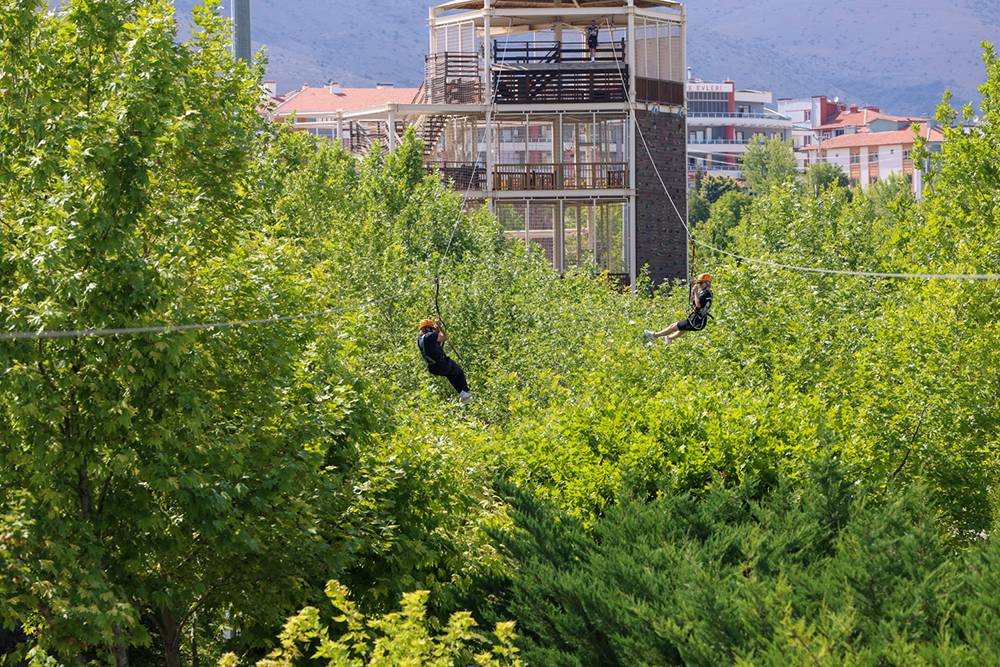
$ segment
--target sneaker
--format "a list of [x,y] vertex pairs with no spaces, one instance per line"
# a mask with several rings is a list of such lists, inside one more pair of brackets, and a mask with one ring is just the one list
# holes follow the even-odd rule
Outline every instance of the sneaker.
[[668,346],[672,344],[673,340],[672,338],[668,337],[663,337],[662,340],[664,344]]
[[459,395],[460,401],[463,403],[468,403],[472,401],[473,397],[471,393],[467,391],[462,391]]
[[655,337],[655,332],[651,330],[644,330],[644,336],[647,341],[652,341]]

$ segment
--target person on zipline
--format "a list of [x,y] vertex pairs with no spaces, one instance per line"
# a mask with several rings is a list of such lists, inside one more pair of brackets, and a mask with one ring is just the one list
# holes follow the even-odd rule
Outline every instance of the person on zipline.
[[427,364],[428,371],[433,375],[446,377],[459,395],[460,400],[464,403],[471,402],[472,398],[463,369],[444,352],[443,344],[449,339],[441,324],[429,319],[420,320],[419,327],[420,331],[417,341],[421,355]]
[[648,330],[644,332],[646,339],[651,340],[658,338],[662,338],[665,344],[669,345],[676,339],[691,331],[702,331],[707,324],[709,313],[713,298],[711,287],[712,275],[703,272],[691,286],[690,301],[693,308],[691,313],[684,319],[659,332]]

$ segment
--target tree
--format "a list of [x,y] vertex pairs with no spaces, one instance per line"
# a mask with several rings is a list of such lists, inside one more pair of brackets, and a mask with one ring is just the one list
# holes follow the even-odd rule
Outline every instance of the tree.
[[709,214],[709,203],[699,190],[693,190],[689,192],[688,203],[688,224],[693,228],[707,221]]
[[727,249],[732,242],[730,234],[739,224],[744,215],[753,203],[753,198],[741,191],[729,191],[711,206],[708,220],[695,230],[697,237],[701,240],[717,248]]
[[[484,651],[475,651],[488,641],[475,633],[476,622],[468,611],[456,612],[450,616],[442,634],[434,636],[428,627],[427,610],[428,591],[418,591],[402,595],[401,611],[390,613],[378,618],[366,618],[351,599],[348,589],[336,581],[330,581],[326,588],[327,599],[336,613],[334,621],[343,628],[342,634],[334,640],[318,608],[307,607],[288,620],[279,638],[280,646],[265,659],[257,662],[257,667],[293,667],[300,664],[315,664],[315,660],[322,659],[331,667],[351,666],[356,667],[456,667],[468,664],[473,660],[482,667],[519,667],[523,664],[517,656],[513,622],[497,623],[494,632],[498,642]],[[235,667],[238,663],[236,656],[231,653],[220,661],[220,667]]]
[[817,196],[824,190],[830,187],[847,187],[849,183],[849,179],[840,166],[832,163],[819,162],[809,166],[805,176],[806,180],[813,189]]
[[952,558],[934,512],[928,512],[923,488],[895,489],[885,497],[869,486],[855,484],[856,475],[841,462],[826,455],[814,463],[804,481],[771,476],[751,477],[729,488],[721,478],[696,493],[660,494],[655,498],[629,500],[612,508],[590,528],[533,497],[529,490],[503,485],[500,490],[512,505],[513,527],[497,530],[497,539],[517,565],[504,579],[489,581],[491,595],[501,604],[483,612],[517,619],[525,661],[533,665],[718,664],[721,655],[734,664],[844,664],[860,657],[874,663],[897,660],[899,655],[935,655],[952,658],[975,655],[990,663],[1000,657],[1000,629],[977,614],[995,610],[997,539],[982,541],[957,560]]
[[755,194],[762,194],[776,185],[782,184],[796,175],[797,164],[790,141],[775,137],[770,139],[763,135],[752,136],[743,159],[742,168],[749,190]]
[[742,191],[742,188],[737,180],[730,177],[718,175],[710,175],[702,180],[699,190],[709,205],[716,203],[722,196],[729,192]]
[[[354,392],[336,356],[336,344],[315,346],[314,325],[100,338],[0,342],[0,471],[0,516],[14,540],[1,548],[0,625],[9,619],[22,623],[35,648],[62,661],[127,664],[132,648],[157,644],[167,667],[180,663],[181,640],[195,621],[233,610],[260,619],[284,617],[314,576],[337,566],[328,545],[340,537],[336,527],[315,527],[315,516],[343,512],[343,480],[327,473],[327,459],[339,443],[328,434],[350,428]],[[173,5],[167,1],[80,0],[54,15],[30,3],[7,3],[0,13],[0,29],[9,47],[0,52],[0,88],[17,91],[0,112],[0,229],[0,329],[9,330],[69,329],[230,320],[317,309],[316,298],[299,287],[288,250],[261,235],[256,212],[247,206],[259,175],[258,160],[273,135],[257,111],[262,63],[237,64],[229,54],[229,30],[214,1],[195,9],[195,35],[187,44],[177,44]]]

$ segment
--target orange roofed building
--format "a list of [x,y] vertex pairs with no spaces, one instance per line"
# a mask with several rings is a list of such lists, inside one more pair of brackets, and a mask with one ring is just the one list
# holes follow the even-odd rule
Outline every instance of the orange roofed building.
[[344,114],[360,110],[381,107],[393,104],[412,104],[418,96],[419,88],[398,88],[391,84],[381,84],[368,88],[347,88],[334,81],[324,86],[312,86],[305,84],[301,89],[287,93],[276,99],[269,113],[274,120],[293,122],[296,129],[329,139],[340,139],[345,146],[371,138],[358,136],[365,131],[356,124],[344,119]]
[[[883,115],[876,111],[871,118],[845,118],[844,123],[858,123],[853,125],[829,123],[817,143],[804,147],[805,165],[821,162],[826,162],[841,166],[853,185],[859,185],[865,188],[893,174],[901,174],[908,180],[917,196],[921,195],[923,187],[923,170],[920,165],[915,165],[912,155],[916,132],[927,141],[930,151],[938,150],[944,139],[944,133],[924,122]],[[885,125],[903,126],[896,129],[875,129]],[[831,134],[841,129],[846,130],[836,135]]]

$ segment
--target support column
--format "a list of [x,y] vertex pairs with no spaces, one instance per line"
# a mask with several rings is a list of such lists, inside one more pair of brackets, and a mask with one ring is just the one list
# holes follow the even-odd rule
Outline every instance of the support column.
[[483,41],[483,83],[484,87],[483,94],[484,98],[487,103],[492,103],[493,93],[492,70],[492,62],[493,52],[492,45],[493,41],[492,36],[492,0],[485,0],[484,30]]
[[247,62],[251,60],[252,56],[251,33],[250,0],[233,0],[232,7],[232,16],[234,24],[233,43],[233,53],[235,58]]
[[552,153],[553,155],[554,171],[556,176],[555,187],[562,190],[565,186],[565,171],[563,165],[562,136],[563,129],[563,113],[557,113],[556,119],[553,123]]
[[483,92],[484,101],[486,105],[485,124],[486,160],[486,195],[489,211],[495,212],[494,194],[495,182],[494,174],[496,161],[495,150],[494,103],[492,72],[492,47],[493,43],[492,28],[493,5],[492,0],[484,0],[484,72],[485,88]]
[[[628,185],[632,193],[628,197],[626,209],[628,219],[627,223],[628,249],[627,258],[630,281],[630,285],[634,288],[638,276],[636,238],[636,219],[637,215],[636,186],[637,120],[635,116],[635,106],[629,102],[627,109],[626,137],[623,137],[623,142],[627,140],[629,179]],[[636,50],[634,0],[629,0],[626,39],[627,52],[625,57],[629,73],[628,79],[629,83],[628,100],[635,99],[634,94],[636,83]]]
[[388,126],[387,137],[389,151],[396,150],[398,141],[395,130],[396,122],[396,112],[397,108],[395,104],[391,104],[388,108],[387,119]]

